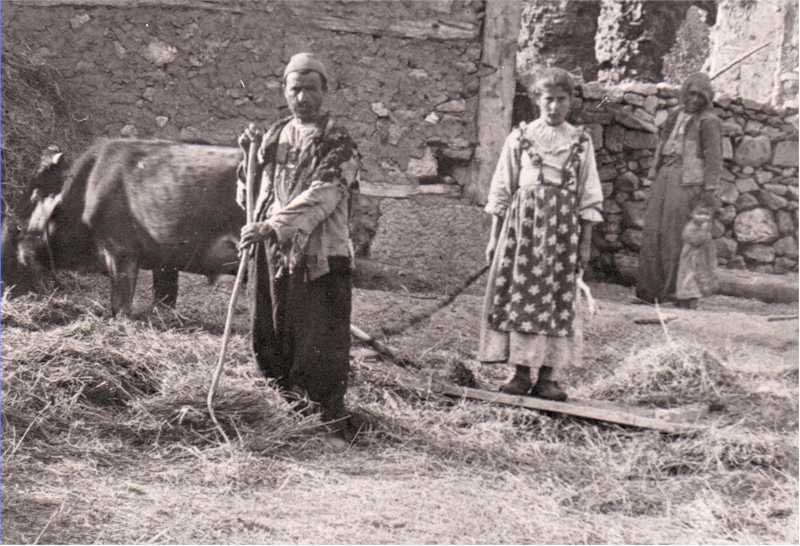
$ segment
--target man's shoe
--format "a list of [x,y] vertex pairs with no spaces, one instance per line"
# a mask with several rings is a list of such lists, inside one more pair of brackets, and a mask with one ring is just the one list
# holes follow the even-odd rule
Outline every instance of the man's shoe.
[[530,372],[530,368],[523,366],[516,366],[515,375],[507,382],[499,387],[499,391],[506,394],[517,395],[523,395],[527,394],[531,387]]
[[545,379],[539,379],[535,385],[531,389],[530,394],[536,397],[549,400],[562,402],[567,400],[567,395],[559,386],[557,382]]

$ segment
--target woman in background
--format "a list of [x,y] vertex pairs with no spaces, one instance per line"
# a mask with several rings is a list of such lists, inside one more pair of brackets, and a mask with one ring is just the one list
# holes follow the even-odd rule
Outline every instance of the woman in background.
[[721,122],[713,112],[713,91],[709,77],[701,72],[688,77],[681,90],[681,106],[669,115],[660,132],[660,142],[650,176],[653,182],[645,213],[645,223],[640,251],[636,294],[639,299],[649,303],[675,300],[679,307],[694,308],[697,303],[695,298],[683,298],[675,294],[680,257],[683,244],[682,233],[695,207],[701,205],[715,212],[718,205],[715,194],[722,168]]

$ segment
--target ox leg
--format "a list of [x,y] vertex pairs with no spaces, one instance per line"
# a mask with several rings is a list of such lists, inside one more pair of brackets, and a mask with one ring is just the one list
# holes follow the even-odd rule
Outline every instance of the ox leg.
[[107,250],[103,251],[107,269],[111,277],[111,301],[112,315],[130,316],[132,309],[132,303],[138,276],[138,262],[133,258],[125,256],[120,256],[112,254]]
[[164,305],[174,309],[176,304],[178,291],[178,285],[179,271],[172,269],[153,269],[153,292],[155,305]]

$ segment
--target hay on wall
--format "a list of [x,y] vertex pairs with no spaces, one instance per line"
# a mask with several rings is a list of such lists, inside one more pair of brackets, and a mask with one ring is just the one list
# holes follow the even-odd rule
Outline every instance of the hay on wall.
[[62,78],[58,71],[48,66],[35,56],[22,52],[5,50],[3,54],[3,142],[2,146],[3,182],[2,197],[5,211],[17,217],[25,216],[24,204],[21,199],[28,179],[37,167],[42,152],[49,144],[56,144],[62,149],[79,147],[89,140],[89,131],[72,117],[72,97],[58,85]]

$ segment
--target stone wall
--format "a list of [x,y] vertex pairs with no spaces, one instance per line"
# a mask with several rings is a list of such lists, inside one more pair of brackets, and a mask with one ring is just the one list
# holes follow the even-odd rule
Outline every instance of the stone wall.
[[[778,109],[746,99],[732,99],[724,96],[715,99],[715,112],[723,119],[724,168],[720,192],[722,205],[714,226],[720,264],[727,267],[777,273],[797,270],[798,186],[798,151],[797,110],[792,108]],[[595,251],[607,258],[638,254],[645,204],[651,182],[647,177],[657,141],[656,128],[665,121],[669,109],[678,104],[678,89],[664,84],[630,84],[609,88],[590,82],[581,87],[573,120],[586,126],[594,139],[605,198],[605,221],[596,232]],[[607,103],[599,106],[604,97]]]
[[[375,206],[369,195],[407,195],[422,191],[459,194],[475,144],[483,0],[454,0],[374,2],[249,1],[207,0],[198,3],[179,0],[117,2],[96,0],[27,3],[13,0],[4,4],[4,50],[23,53],[32,66],[45,66],[60,74],[58,85],[76,99],[70,104],[72,120],[91,135],[197,139],[234,145],[238,134],[252,121],[264,125],[287,113],[280,88],[283,66],[294,52],[313,50],[326,61],[333,79],[327,106],[352,133],[364,157],[363,207],[374,216]],[[56,142],[74,156],[86,142]],[[51,142],[41,142],[41,149],[26,149],[34,165],[41,150]]]

